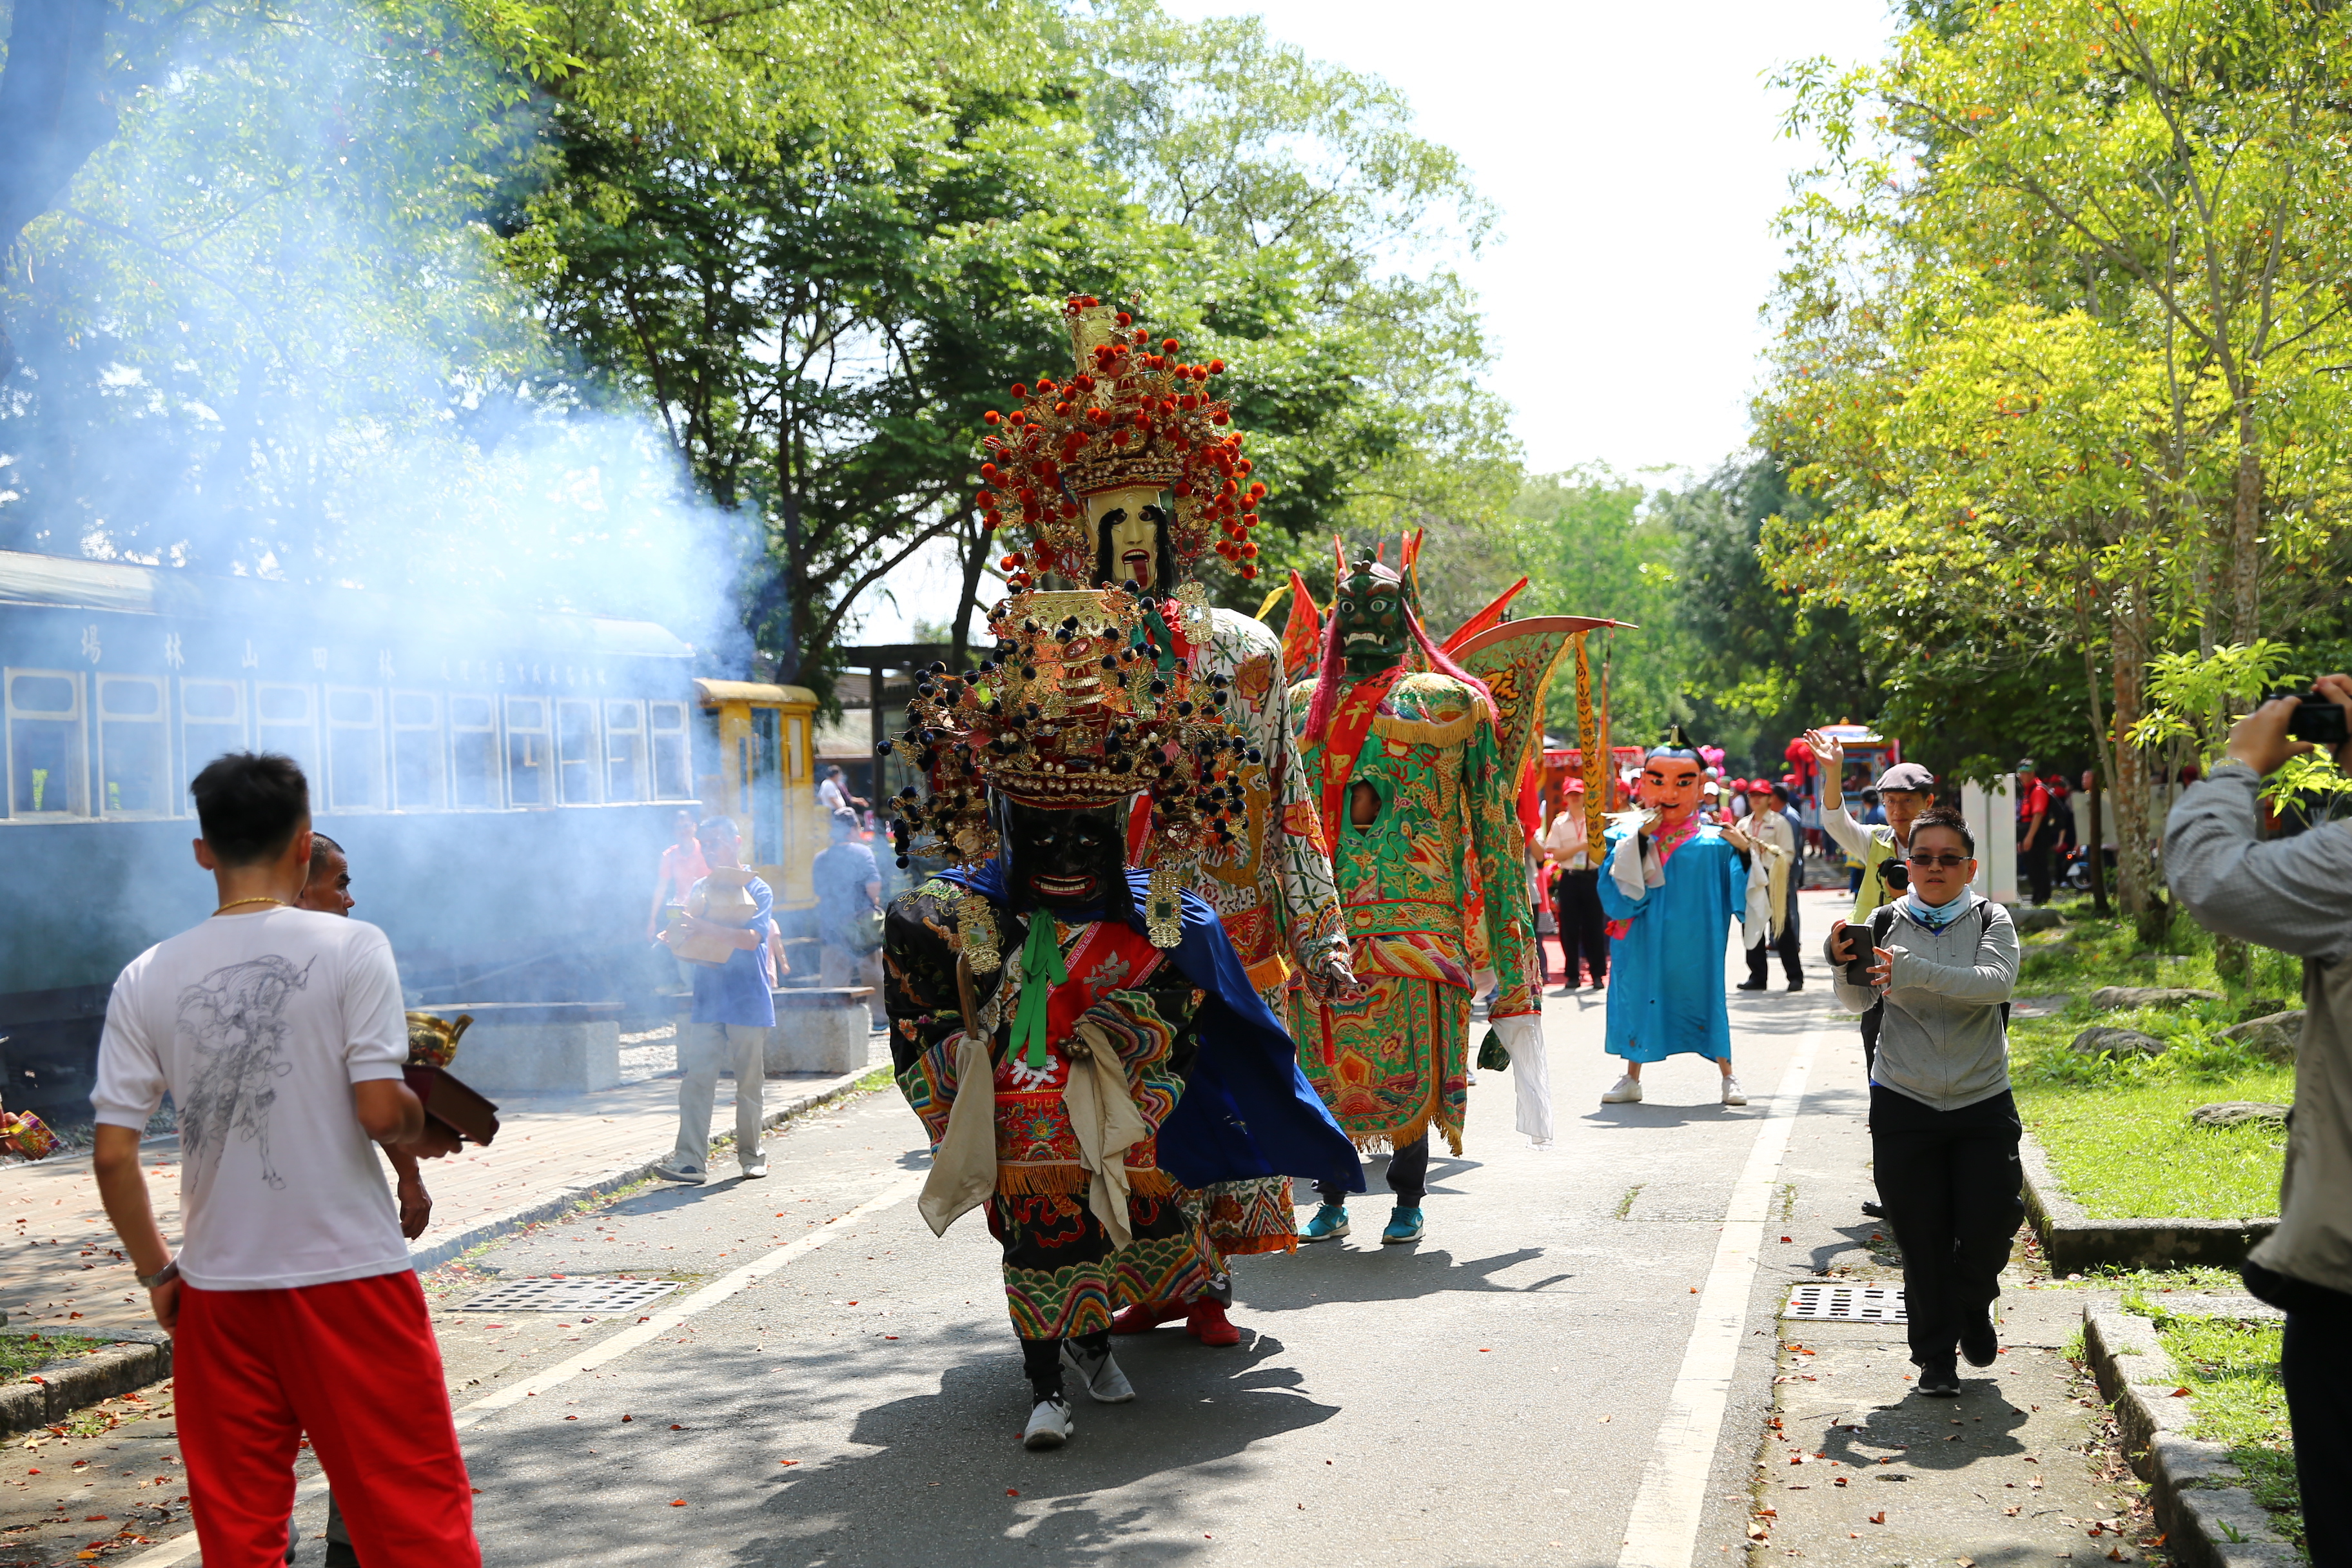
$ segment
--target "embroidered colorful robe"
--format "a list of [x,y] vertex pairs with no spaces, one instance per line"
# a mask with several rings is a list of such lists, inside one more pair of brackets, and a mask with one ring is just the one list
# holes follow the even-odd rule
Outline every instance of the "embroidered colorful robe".
[[[1539,980],[1511,780],[1504,777],[1493,716],[1470,687],[1440,672],[1398,670],[1350,686],[1322,741],[1301,740],[1302,754],[1328,836],[1356,973],[1370,994],[1356,1005],[1325,1005],[1298,989],[1290,993],[1292,1026],[1307,1075],[1357,1146],[1370,1152],[1409,1145],[1434,1123],[1454,1152],[1461,1152],[1469,1066],[1469,1016],[1475,972],[1490,965],[1498,980],[1490,1015],[1498,1018],[1539,1012]],[[1349,822],[1349,797],[1357,783],[1370,785],[1381,803],[1376,820],[1360,828]],[[1291,690],[1291,709],[1303,723],[1314,686],[1303,680]]]
[[[1010,1023],[999,1022],[994,1070],[997,1178],[989,1226],[1003,1247],[1008,1307],[1021,1338],[1072,1337],[1108,1326],[1110,1314],[1129,1302],[1189,1299],[1207,1284],[1212,1249],[1202,1231],[1203,1207],[1189,1189],[1294,1173],[1362,1187],[1361,1164],[1297,1070],[1288,1037],[1252,988],[1213,910],[1186,894],[1181,947],[1154,949],[1137,924],[1097,919],[1056,920],[1055,931],[1069,981],[1053,988],[1045,1059],[1039,1067],[1008,1049]],[[936,878],[892,902],[885,920],[885,992],[897,1081],[936,1147],[958,1091],[953,1043],[962,1027],[956,982],[960,902],[965,881],[991,900],[1003,952],[1019,952],[1033,917],[1007,909],[993,864],[968,875]],[[1082,1018],[1115,1043],[1129,1096],[1150,1134],[1125,1152],[1133,1242],[1119,1248],[1087,1206],[1088,1174],[1061,1096],[1070,1070],[1064,1046]],[[975,976],[979,1005],[985,1010],[1004,972]],[[1134,872],[1132,896],[1140,903],[1142,874]]]

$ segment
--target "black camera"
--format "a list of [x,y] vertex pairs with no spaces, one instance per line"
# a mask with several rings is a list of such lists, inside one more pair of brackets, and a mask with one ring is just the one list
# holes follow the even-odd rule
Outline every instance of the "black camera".
[[2315,689],[2307,691],[2281,691],[2269,694],[2264,701],[2296,698],[2301,703],[2290,720],[2288,736],[2332,751],[2344,745],[2349,738],[2345,710],[2336,700]]
[[1900,858],[1893,858],[1883,863],[1880,869],[1883,885],[1892,893],[1903,893],[1909,889],[1910,875],[1907,862]]

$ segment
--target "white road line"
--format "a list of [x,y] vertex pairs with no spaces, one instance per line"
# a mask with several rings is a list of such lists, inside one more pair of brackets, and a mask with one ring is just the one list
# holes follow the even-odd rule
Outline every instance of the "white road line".
[[720,1278],[666,1310],[600,1342],[583,1352],[533,1377],[478,1399],[456,1412],[456,1425],[461,1432],[478,1425],[492,1415],[553,1388],[651,1342],[825,1243],[854,1221],[889,1207],[917,1194],[927,1176],[919,1173],[905,1177],[810,1234],[787,1244]]
[[[604,1340],[579,1355],[524,1381],[476,1400],[455,1412],[455,1425],[460,1432],[479,1425],[491,1415],[546,1392],[658,1338],[803,1256],[824,1246],[856,1220],[905,1201],[919,1191],[927,1176],[919,1173],[906,1176],[810,1234],[777,1248],[724,1276],[662,1312]],[[195,1554],[199,1539],[193,1531],[125,1561],[123,1568],[164,1568]],[[324,1492],[329,1483],[320,1476],[298,1488],[298,1501]]]
[[1617,1568],[1688,1568],[1693,1560],[1708,1479],[1720,1435],[1749,1299],[1778,1177],[1825,1025],[1818,1023],[1806,1035],[1784,1073],[1728,1203],[1715,1258],[1702,1292],[1698,1311],[1654,1446],[1633,1506]]

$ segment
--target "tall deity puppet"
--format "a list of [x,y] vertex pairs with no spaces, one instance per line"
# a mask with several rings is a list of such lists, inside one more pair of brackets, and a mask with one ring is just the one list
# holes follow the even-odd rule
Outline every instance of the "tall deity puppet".
[[[1301,716],[1301,751],[1333,857],[1361,998],[1292,994],[1291,1021],[1307,1074],[1360,1149],[1391,1152],[1388,1178],[1395,1204],[1382,1241],[1419,1240],[1432,1127],[1461,1152],[1470,1067],[1469,1016],[1479,973],[1490,967],[1496,984],[1488,1016],[1519,1081],[1519,1126],[1540,1142],[1549,1141],[1549,1096],[1538,1015],[1540,978],[1515,797],[1549,672],[1575,632],[1602,623],[1561,616],[1492,627],[1460,646],[1489,647],[1501,690],[1436,645],[1421,623],[1412,537],[1400,569],[1371,554],[1339,562],[1336,593],[1312,675],[1292,689],[1293,710]],[[1343,1191],[1330,1185],[1305,1236],[1314,1241],[1349,1234]],[[1500,602],[1463,633],[1500,621]]]
[[[1002,563],[1013,587],[1118,585],[1144,604],[1139,636],[1163,676],[1180,667],[1223,696],[1226,715],[1248,743],[1230,778],[1231,829],[1192,858],[1185,885],[1216,910],[1256,990],[1278,1014],[1294,982],[1318,996],[1357,997],[1325,837],[1295,737],[1279,639],[1260,621],[1210,604],[1199,574],[1219,561],[1247,581],[1257,577],[1256,504],[1267,494],[1226,405],[1212,394],[1223,363],[1185,363],[1178,339],[1155,337],[1114,306],[1079,296],[1065,307],[1076,362],[1069,377],[1012,389],[1020,402],[988,437],[980,502],[985,515],[1020,538]],[[1297,1233],[1285,1182],[1230,1184],[1197,1195],[1212,1246],[1190,1298],[1139,1302],[1119,1315],[1118,1332],[1139,1332],[1180,1316],[1202,1342],[1229,1346],[1241,1337],[1227,1318],[1230,1257],[1292,1248]]]

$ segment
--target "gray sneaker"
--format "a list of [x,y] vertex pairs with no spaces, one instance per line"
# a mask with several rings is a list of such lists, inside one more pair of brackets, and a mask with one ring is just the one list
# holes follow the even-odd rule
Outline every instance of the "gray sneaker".
[[707,1180],[707,1172],[700,1166],[686,1163],[664,1163],[656,1166],[652,1173],[657,1179],[686,1184],[704,1184]]

